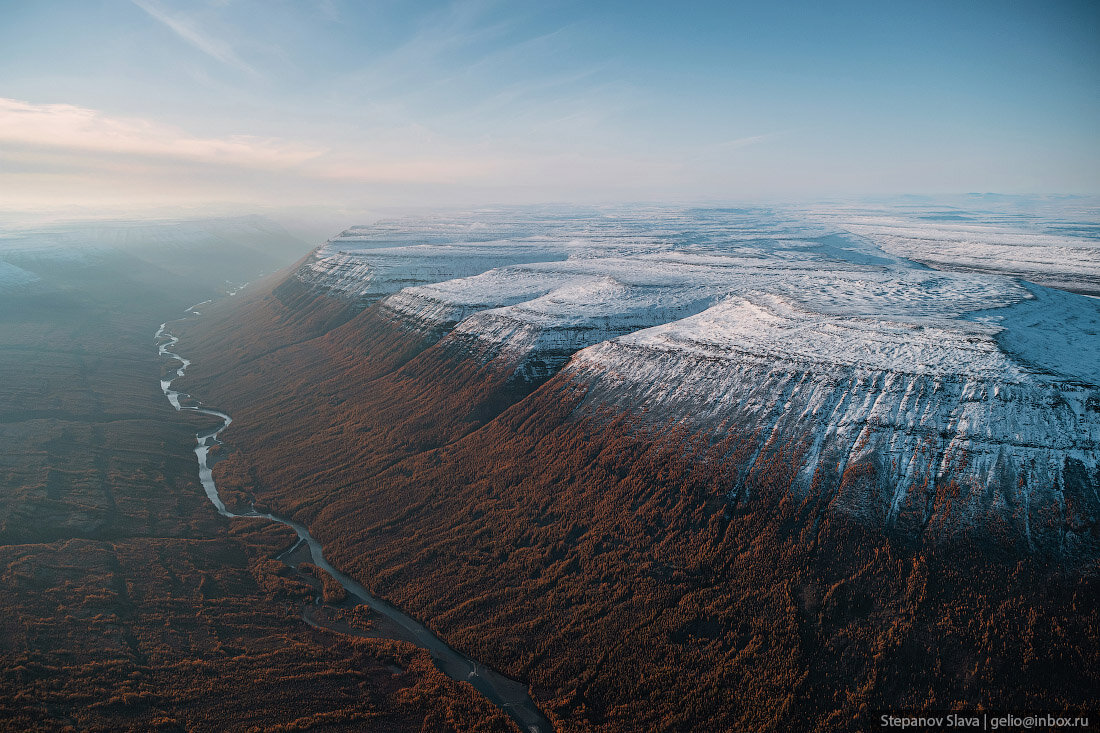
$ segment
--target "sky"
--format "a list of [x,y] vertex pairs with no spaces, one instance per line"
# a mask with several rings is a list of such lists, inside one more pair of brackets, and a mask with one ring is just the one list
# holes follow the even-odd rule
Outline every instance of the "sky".
[[908,193],[1100,193],[1100,2],[935,0],[876,2],[627,2],[488,0],[442,2],[307,0],[0,0],[0,210],[41,209],[77,212],[162,207],[232,209],[462,205],[494,203],[658,201],[742,201]]

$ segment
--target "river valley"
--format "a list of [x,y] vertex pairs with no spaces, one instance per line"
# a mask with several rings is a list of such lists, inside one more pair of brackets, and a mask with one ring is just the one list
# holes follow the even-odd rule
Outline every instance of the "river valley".
[[[325,558],[320,544],[310,533],[307,527],[293,520],[252,509],[240,513],[228,508],[220,497],[212,472],[211,448],[219,444],[218,435],[232,423],[231,416],[219,410],[203,406],[188,395],[172,389],[171,384],[175,379],[183,376],[192,361],[171,350],[180,341],[170,330],[167,322],[160,325],[154,336],[160,357],[180,363],[174,377],[160,381],[161,391],[177,411],[190,411],[220,419],[223,423],[215,429],[197,432],[195,452],[198,463],[200,480],[208,498],[220,515],[230,519],[264,519],[284,525],[294,530],[301,544],[307,546],[312,563],[331,575],[356,602],[363,604],[392,623],[399,633],[392,634],[392,638],[411,642],[427,651],[439,669],[454,680],[468,683],[530,733],[550,733],[552,726],[530,697],[524,684],[508,678],[450,647],[421,623],[389,603],[370,594],[360,583],[331,565]],[[199,303],[185,310],[186,318],[198,317]],[[294,552],[282,554],[287,563]]]

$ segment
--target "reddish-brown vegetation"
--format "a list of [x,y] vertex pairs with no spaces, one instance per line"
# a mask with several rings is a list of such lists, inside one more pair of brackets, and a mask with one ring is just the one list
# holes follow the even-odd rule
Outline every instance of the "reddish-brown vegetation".
[[[528,395],[499,370],[412,337],[406,341],[370,309],[321,337],[280,349],[265,340],[264,322],[198,321],[184,343],[200,346],[213,326],[238,334],[236,350],[222,358],[208,350],[194,368],[196,392],[212,394],[236,419],[224,436],[235,451],[215,472],[225,488],[308,522],[332,562],[427,622],[451,643],[531,685],[562,730],[862,729],[877,708],[1034,707],[1075,709],[1100,704],[1100,611],[1096,564],[1066,572],[1013,546],[963,533],[950,544],[898,542],[885,530],[830,508],[835,497],[879,490],[873,463],[821,472],[808,496],[789,491],[803,445],[796,434],[771,443],[748,476],[743,467],[759,443],[752,426],[727,426],[721,440],[622,414],[578,408],[584,390],[558,376]],[[947,486],[929,490],[948,501]]]
[[324,569],[310,563],[303,563],[299,565],[299,570],[310,575],[318,580],[321,586],[322,599],[325,603],[334,604],[344,602],[348,597],[346,590]]
[[[193,450],[195,429],[211,420],[172,410],[156,385],[160,366],[151,337],[159,321],[198,299],[186,284],[172,288],[149,273],[77,272],[66,299],[10,296],[0,301],[0,591],[0,730],[391,730],[396,731],[515,730],[514,724],[467,685],[455,683],[436,670],[427,654],[405,643],[311,628],[302,620],[302,608],[313,601],[315,589],[276,556],[295,540],[289,528],[253,520],[225,521],[213,511],[198,482]],[[337,601],[340,589],[327,576],[320,578],[325,598]],[[128,275],[157,284],[147,290],[124,278]],[[358,628],[370,627],[370,618],[359,618]]]
[[0,727],[8,729],[56,729],[67,725],[79,730],[166,729],[302,730],[322,721],[329,729],[446,730],[440,721],[452,721],[451,729],[512,730],[506,718],[469,688],[454,683],[435,670],[426,654],[404,643],[363,639],[311,629],[300,619],[300,609],[314,594],[288,567],[267,558],[292,542],[293,534],[277,526],[239,520],[230,531],[208,539],[143,539],[101,543],[79,540],[59,544],[0,547],[5,627],[0,684]]

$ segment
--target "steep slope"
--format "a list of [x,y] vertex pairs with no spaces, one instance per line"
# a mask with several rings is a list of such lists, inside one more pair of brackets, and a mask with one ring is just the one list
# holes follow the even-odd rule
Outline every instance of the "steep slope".
[[[801,446],[791,490],[799,498],[831,484],[836,494],[829,499],[833,508],[910,536],[997,533],[1003,541],[1026,543],[1027,549],[1090,560],[1096,556],[1100,505],[1097,500],[1100,392],[1095,385],[1095,360],[1062,361],[1060,375],[1030,372],[998,348],[993,329],[983,323],[961,328],[818,315],[777,296],[730,299],[698,316],[617,339],[581,352],[566,374],[587,388],[589,402],[633,413],[645,406],[648,422],[683,422],[703,430],[721,422],[725,430],[760,431],[756,458],[744,465],[747,472],[768,459],[768,446],[789,436],[800,436]],[[1100,308],[1090,307],[1079,314],[1088,330],[1100,328]],[[1095,353],[1097,344],[1080,339],[1083,351]],[[744,488],[736,482],[728,488],[734,497]],[[864,477],[859,482],[842,480],[858,473]],[[1043,303],[1058,296],[1042,292]]]
[[1095,368],[1100,316],[1096,301],[998,275],[930,271],[843,229],[781,212],[734,210],[641,211],[568,214],[493,212],[356,229],[327,244],[277,289],[251,297],[269,305],[288,286],[346,306],[351,318],[320,336],[266,338],[271,320],[243,321],[225,305],[184,337],[197,345],[235,334],[243,347],[200,368],[191,391],[213,396],[236,417],[225,436],[236,450],[216,470],[224,490],[305,521],[333,558],[371,589],[394,599],[453,642],[532,682],[564,728],[683,728],[705,720],[723,726],[857,728],[874,707],[1031,704],[1061,706],[1095,704],[1097,613],[1099,391]]

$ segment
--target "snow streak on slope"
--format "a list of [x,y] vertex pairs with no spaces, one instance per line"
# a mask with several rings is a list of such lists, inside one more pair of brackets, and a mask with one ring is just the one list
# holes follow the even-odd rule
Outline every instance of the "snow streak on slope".
[[[908,211],[890,220],[910,222],[887,235],[843,209],[804,215],[779,210],[644,210],[575,212],[480,212],[468,218],[411,220],[352,230],[326,244],[298,273],[299,279],[364,303],[382,299],[377,312],[412,331],[513,370],[517,378],[536,383],[559,370],[588,389],[587,406],[613,405],[657,424],[685,420],[719,437],[726,431],[755,436],[758,445],[744,475],[781,445],[797,445],[795,491],[807,493],[832,474],[833,507],[876,522],[922,532],[946,512],[952,516],[941,534],[995,524],[1011,526],[1028,546],[1070,552],[1089,545],[1100,511],[1100,301],[977,270],[1044,274],[1045,278],[1084,291],[1100,269],[1100,251],[1090,239],[1013,225],[1010,217],[967,225],[968,245],[951,239],[957,220],[931,220],[916,230]],[[945,243],[953,271],[934,271],[912,260],[929,258],[923,242]],[[869,483],[846,480],[846,468],[863,465],[875,479]],[[954,498],[946,504],[938,499],[948,485]],[[998,266],[971,266],[982,256]]]
[[[997,347],[997,328],[978,324],[950,328],[815,314],[785,298],[767,293],[732,298],[695,317],[646,330],[581,351],[567,369],[573,379],[588,386],[590,402],[633,410],[642,405],[662,420],[724,426],[750,435],[763,426],[759,448],[797,445],[798,491],[808,492],[818,471],[864,463],[874,469],[875,487],[839,491],[833,506],[884,524],[903,518],[919,531],[932,520],[937,487],[957,483],[951,532],[966,527],[987,515],[997,515],[1017,528],[1030,544],[1058,548],[1085,541],[1065,507],[1068,496],[1075,505],[1074,513],[1096,520],[1096,468],[1100,454],[1100,392],[1093,386],[1063,381],[1032,372]],[[1078,466],[1092,477],[1079,477]]]

